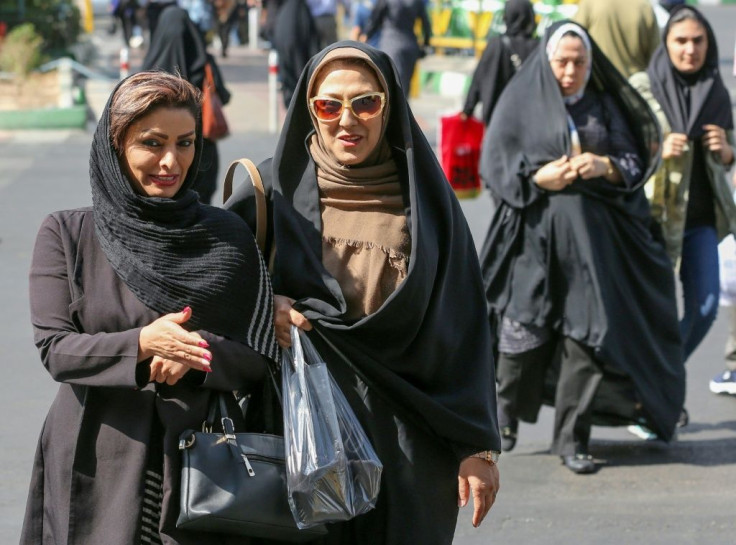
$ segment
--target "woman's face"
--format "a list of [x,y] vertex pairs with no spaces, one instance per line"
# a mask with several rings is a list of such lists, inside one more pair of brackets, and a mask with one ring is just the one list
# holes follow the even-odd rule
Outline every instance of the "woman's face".
[[708,46],[707,32],[703,25],[693,19],[685,19],[671,26],[666,38],[666,46],[671,61],[676,70],[684,74],[691,74],[700,70],[705,63]]
[[[359,165],[368,159],[376,148],[382,135],[383,117],[382,113],[366,120],[357,118],[348,107],[343,107],[340,118],[329,122],[317,121],[316,126],[327,151],[341,164],[348,166]],[[356,97],[369,93],[383,91],[374,73],[368,67],[339,65],[334,71],[327,67],[316,88],[313,96],[331,98],[347,102]]]
[[125,134],[122,158],[123,170],[136,192],[143,196],[173,198],[182,186],[195,155],[195,119],[189,110],[180,108],[159,107],[130,125]]
[[559,42],[556,50],[550,62],[552,70],[561,90],[563,96],[571,96],[579,92],[585,84],[587,74],[588,60],[588,54],[581,38],[570,36],[564,36]]

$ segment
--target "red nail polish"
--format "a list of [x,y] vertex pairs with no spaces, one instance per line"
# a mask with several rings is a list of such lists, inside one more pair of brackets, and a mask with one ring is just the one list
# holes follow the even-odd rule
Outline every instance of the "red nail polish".
[[206,340],[202,340],[197,344],[201,347],[204,348],[208,348],[209,346],[208,342]]
[[212,361],[212,355],[209,353],[206,353],[202,354],[202,356],[205,360],[210,361]]
[[211,373],[212,372],[212,368],[208,366],[207,367],[203,367],[203,371],[207,373]]
[[190,306],[186,306],[182,311],[182,312],[186,312],[184,313],[191,311],[191,310]]

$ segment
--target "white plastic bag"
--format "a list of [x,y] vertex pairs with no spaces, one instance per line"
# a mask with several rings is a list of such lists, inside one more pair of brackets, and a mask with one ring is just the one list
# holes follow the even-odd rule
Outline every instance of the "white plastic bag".
[[321,523],[348,520],[373,508],[379,492],[382,465],[356,417],[323,361],[305,334],[292,325],[292,349],[282,351],[282,378],[287,475],[290,506],[298,528],[308,528]]
[[719,256],[720,269],[719,273],[720,277],[720,306],[734,306],[736,303],[736,241],[733,235],[729,235],[721,241],[718,248]]

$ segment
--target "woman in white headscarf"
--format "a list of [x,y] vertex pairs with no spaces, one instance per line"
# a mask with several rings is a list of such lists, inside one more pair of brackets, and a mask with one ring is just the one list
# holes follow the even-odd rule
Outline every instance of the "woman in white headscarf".
[[[481,159],[481,174],[499,203],[482,254],[486,294],[498,338],[498,395],[499,419],[505,451],[514,447],[518,420],[535,422],[542,401],[556,404],[553,450],[574,473],[592,473],[596,468],[588,449],[592,423],[623,424],[645,419],[665,441],[671,437],[683,401],[684,389],[673,277],[641,186],[658,164],[659,135],[655,119],[643,100],[623,79],[579,24],[562,22],[549,29],[540,47],[503,92],[490,124]],[[545,374],[551,371],[556,390],[545,398]]]

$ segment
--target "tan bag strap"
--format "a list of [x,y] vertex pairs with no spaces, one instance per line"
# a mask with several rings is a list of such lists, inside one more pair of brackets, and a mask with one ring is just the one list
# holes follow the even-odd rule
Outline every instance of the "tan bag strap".
[[223,192],[223,203],[227,201],[232,194],[232,188],[234,173],[239,164],[243,166],[248,172],[255,191],[256,213],[256,231],[255,236],[257,244],[262,253],[265,249],[267,230],[267,211],[265,191],[260,174],[254,163],[245,157],[232,162],[228,168],[224,181]]

